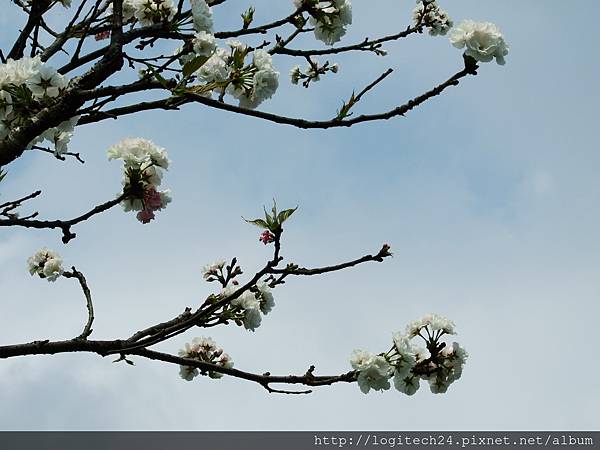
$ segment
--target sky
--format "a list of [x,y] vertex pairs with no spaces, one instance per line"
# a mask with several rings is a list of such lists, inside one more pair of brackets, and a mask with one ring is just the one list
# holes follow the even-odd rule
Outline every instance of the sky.
[[[43,195],[23,208],[49,219],[74,217],[119,193],[121,173],[120,163],[106,160],[107,147],[128,136],[149,138],[168,150],[172,164],[162,184],[172,190],[174,202],[149,225],[138,224],[133,214],[115,208],[76,227],[77,238],[64,246],[59,232],[3,228],[0,233],[0,345],[43,339],[59,340],[78,335],[86,319],[84,299],[73,280],[60,279],[54,284],[29,276],[25,260],[41,247],[53,248],[85,274],[93,294],[96,317],[92,339],[116,339],[200,305],[217,287],[202,281],[201,267],[217,259],[237,257],[247,277],[262,266],[272,252],[258,241],[259,230],[243,222],[242,217],[257,217],[274,196],[281,207],[299,207],[284,231],[282,255],[306,268],[332,264],[378,251],[383,243],[390,243],[395,257],[324,276],[292,279],[274,291],[276,307],[254,334],[236,326],[191,331],[155,347],[173,354],[195,336],[211,336],[234,358],[236,368],[259,373],[302,374],[312,364],[321,375],[349,371],[348,357],[355,347],[381,353],[390,347],[392,333],[425,314],[435,312],[452,318],[459,334],[454,339],[470,352],[463,376],[443,395],[433,395],[425,384],[412,398],[393,390],[363,395],[355,384],[337,384],[300,397],[270,394],[258,385],[233,378],[181,380],[176,366],[134,358],[135,366],[111,363],[111,359],[85,354],[23,357],[0,361],[0,430],[454,430],[600,429],[597,409],[600,393],[595,330],[600,309],[600,157],[597,137],[598,63],[598,2],[456,0],[439,2],[456,22],[464,18],[497,23],[511,48],[505,66],[484,63],[479,72],[404,117],[337,130],[301,130],[190,104],[178,112],[150,112],[79,128],[71,145],[87,162],[59,161],[46,154],[29,152],[7,168],[9,174],[1,186],[0,201],[14,199],[41,188]],[[462,68],[461,54],[446,38],[423,35],[384,46],[389,56],[355,53],[329,59],[340,64],[339,74],[325,77],[309,89],[290,85],[287,72],[297,62],[281,56],[273,61],[282,74],[279,92],[259,109],[311,119],[332,117],[343,100],[391,66],[395,72],[359,104],[357,114],[386,110],[428,90]],[[354,20],[342,44],[405,29],[415,2],[353,0]],[[233,0],[215,9],[216,29],[230,29],[249,3]],[[255,0],[257,22],[290,12],[287,2]],[[8,9],[1,19],[0,48],[6,49],[23,17]],[[319,43],[307,37],[303,44],[315,48]]]

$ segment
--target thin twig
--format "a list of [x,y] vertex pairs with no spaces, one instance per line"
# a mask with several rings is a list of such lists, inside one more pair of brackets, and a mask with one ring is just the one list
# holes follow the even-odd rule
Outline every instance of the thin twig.
[[94,312],[91,294],[91,292],[87,284],[84,274],[76,270],[75,266],[72,267],[72,272],[64,272],[63,276],[67,278],[77,278],[83,291],[84,295],[86,299],[86,305],[88,313],[88,317],[87,322],[82,332],[76,339],[81,339],[86,340],[91,334],[93,330],[91,329],[94,319]]

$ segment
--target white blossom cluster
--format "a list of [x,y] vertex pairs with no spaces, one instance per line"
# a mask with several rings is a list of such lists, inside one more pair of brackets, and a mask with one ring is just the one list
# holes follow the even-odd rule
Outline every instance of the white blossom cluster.
[[451,320],[443,316],[436,314],[429,314],[419,319],[412,322],[406,327],[406,334],[409,338],[416,337],[423,329],[427,328],[434,331],[442,331],[446,334],[452,335],[456,334],[454,327],[456,326]]
[[62,258],[54,251],[44,248],[37,252],[27,260],[28,268],[31,275],[37,275],[48,280],[54,282],[65,272],[62,266]]
[[299,8],[305,5],[309,7],[310,19],[310,23],[314,28],[314,32],[315,38],[330,46],[339,41],[346,33],[346,27],[352,23],[352,8],[350,0],[328,0],[324,1],[316,0],[293,0],[295,7]]
[[495,24],[488,22],[475,22],[471,20],[464,20],[452,29],[449,35],[450,41],[454,46],[460,49],[465,48],[465,54],[480,62],[489,62],[495,59],[498,64],[505,65],[505,57],[509,52],[509,47],[506,43],[503,36],[498,28]]
[[[8,59],[5,64],[0,64],[0,140],[5,138],[11,130],[22,125],[28,119],[61,94],[68,84],[68,80],[53,68],[40,60],[40,56],[34,57],[24,57],[18,60]],[[79,116],[77,116],[61,123],[56,127],[49,129],[28,144],[28,148],[44,141],[50,142],[54,147],[55,155],[60,156],[66,152]]]
[[[193,359],[226,368],[233,368],[234,362],[230,356],[210,338],[198,337],[193,339],[191,343],[186,343],[184,348],[179,351],[179,357]],[[210,377],[216,379],[221,378],[223,374],[212,370],[204,371],[192,366],[188,366],[180,365],[180,377],[187,381],[191,381],[202,372],[203,375],[207,374]]]
[[[174,17],[177,10],[173,0],[123,0],[122,6],[123,18],[123,22],[137,21],[141,26],[148,26],[156,23],[167,22],[171,21]],[[107,10],[107,15],[112,15],[112,3]]]
[[[266,315],[271,312],[275,304],[273,295],[270,288],[266,282],[260,282],[255,286],[255,290],[247,290],[238,297],[231,301],[230,304],[233,308],[232,312],[237,313],[237,316],[243,325],[247,330],[254,331],[261,325],[262,319],[262,315]],[[230,295],[236,290],[236,286],[227,286],[220,294],[224,297]]]
[[204,266],[202,269],[203,277],[207,281],[220,274],[220,272],[226,264],[225,260],[220,259],[222,260],[218,260],[212,264]]
[[138,138],[127,138],[109,148],[107,154],[109,160],[118,159],[123,160],[124,164],[123,192],[128,195],[122,202],[124,211],[138,211],[137,218],[141,223],[147,223],[155,218],[155,212],[164,209],[171,199],[169,190],[161,191],[156,190],[162,181],[162,170],[167,170],[170,162],[166,151],[149,140]]
[[[242,43],[233,39],[227,41],[228,49],[218,47],[213,35],[205,31],[199,31],[192,40],[192,52],[181,55],[180,62],[183,66],[199,56],[208,56],[207,60],[194,72],[194,76],[207,87],[204,95],[211,96],[213,92],[221,94],[224,92],[232,96],[239,101],[239,106],[253,109],[266,100],[272,97],[279,87],[279,74],[273,66],[272,56],[266,51],[259,49],[252,52],[252,62],[247,64],[245,60],[251,49]],[[183,48],[176,49],[176,54],[182,53]]]
[[442,35],[446,35],[448,31],[452,28],[453,23],[447,12],[441,9],[435,0],[417,0],[417,6],[413,11],[413,19],[416,24],[423,23],[429,30],[429,34],[433,36]]
[[472,20],[464,20],[455,27],[447,12],[441,10],[436,0],[417,0],[417,6],[413,11],[413,19],[416,24],[421,23],[429,29],[429,34],[435,36],[449,34],[449,38],[452,45],[460,49],[466,48],[464,54],[480,62],[489,62],[495,59],[498,64],[505,65],[505,57],[509,52],[509,47],[506,43],[502,34],[495,24],[488,22],[476,22]]
[[[393,337],[394,344],[391,350],[384,354],[375,355],[367,351],[355,349],[350,358],[350,364],[358,373],[357,382],[362,392],[366,394],[372,389],[376,391],[389,390],[391,377],[397,390],[407,395],[412,395],[419,389],[421,380],[428,382],[432,393],[444,393],[452,383],[461,377],[464,365],[468,356],[467,352],[456,341],[450,347],[439,341],[442,336],[454,334],[454,324],[448,319],[438,315],[431,314],[408,325],[405,333],[395,333]],[[417,336],[423,338],[429,350],[415,346],[410,340]]]
[[256,108],[259,104],[273,96],[277,90],[279,85],[279,73],[274,69],[271,55],[265,51],[260,49],[254,51],[252,63],[244,70],[252,75],[248,83],[245,78],[239,83],[236,84],[234,79],[227,87],[227,92],[235,98],[239,100],[239,106],[252,109]]

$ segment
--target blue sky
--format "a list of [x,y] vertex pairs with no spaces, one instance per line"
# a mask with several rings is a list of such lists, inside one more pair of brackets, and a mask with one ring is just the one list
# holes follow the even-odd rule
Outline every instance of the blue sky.
[[[597,1],[458,1],[440,3],[454,17],[497,22],[511,48],[505,67],[485,63],[478,74],[403,118],[336,131],[302,130],[188,105],[178,113],[154,112],[80,128],[71,146],[85,157],[86,165],[57,161],[45,154],[28,154],[9,167],[0,195],[9,200],[42,188],[43,197],[28,206],[47,218],[69,218],[115,195],[120,187],[120,165],[106,160],[106,147],[127,136],[142,136],[166,147],[173,162],[163,184],[173,190],[174,202],[149,225],[139,225],[134,216],[115,209],[75,229],[79,237],[64,247],[57,232],[3,229],[0,238],[0,343],[14,343],[46,338],[59,339],[77,335],[85,319],[84,299],[71,279],[49,284],[29,276],[24,261],[40,247],[49,245],[86,274],[95,299],[95,338],[117,338],[198,305],[214,288],[201,280],[201,266],[217,259],[237,256],[247,274],[264,263],[270,252],[257,242],[258,231],[240,219],[255,215],[276,196],[280,206],[301,206],[285,230],[283,255],[305,267],[333,263],[375,252],[387,241],[395,253],[394,259],[327,276],[292,280],[275,291],[276,307],[254,334],[233,326],[209,331],[233,358],[238,368],[255,372],[302,373],[313,363],[322,374],[348,371],[348,356],[355,347],[380,352],[389,347],[392,331],[403,330],[407,322],[433,311],[456,321],[459,342],[471,353],[462,378],[444,395],[432,395],[425,386],[411,398],[394,391],[363,395],[355,385],[335,385],[302,397],[270,395],[259,386],[234,379],[181,381],[176,367],[137,359],[135,368],[90,355],[61,355],[0,361],[0,422],[2,429],[419,429],[598,429],[597,404],[600,394],[594,332],[600,310],[600,195],[597,115],[600,31],[594,22],[600,11]],[[343,100],[391,66],[396,72],[360,104],[361,113],[387,109],[427,90],[461,68],[461,55],[445,38],[423,35],[386,46],[388,57],[357,53],[333,59],[342,69],[308,90],[289,85],[286,74],[294,61],[275,59],[283,77],[279,93],[260,109],[310,118],[331,118]],[[354,0],[354,23],[343,43],[407,27],[414,2]],[[248,2],[235,0],[215,13],[217,28],[227,29]],[[291,9],[285,2],[255,1],[258,20]],[[196,335],[209,335],[199,329],[157,347],[172,353]],[[0,18],[2,49],[13,34],[14,14]]]

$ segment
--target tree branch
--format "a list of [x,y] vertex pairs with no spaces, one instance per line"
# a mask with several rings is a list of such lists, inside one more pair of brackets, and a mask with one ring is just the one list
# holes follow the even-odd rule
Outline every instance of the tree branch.
[[84,276],[81,272],[77,271],[73,265],[72,272],[64,272],[63,276],[67,278],[76,278],[79,282],[83,292],[86,299],[86,305],[88,312],[88,319],[86,324],[82,332],[76,339],[81,339],[85,340],[89,337],[92,332],[92,326],[94,319],[94,312],[90,289]]
[[323,129],[348,127],[361,123],[381,120],[385,120],[404,115],[428,100],[440,94],[449,87],[458,85],[460,80],[469,75],[476,75],[478,67],[475,61],[470,62],[466,59],[465,68],[454,75],[444,82],[423,94],[410,100],[406,103],[391,110],[382,113],[362,115],[347,119],[334,119],[322,121],[313,121],[274,114],[240,107],[209,98],[190,92],[160,100],[135,104],[109,110],[86,114],[79,120],[78,124],[87,124],[131,114],[141,111],[159,109],[170,110],[177,109],[184,104],[192,102],[200,103],[213,108],[236,113],[261,119],[280,124],[290,125],[301,129]]
[[402,39],[400,38],[405,38],[415,33],[421,33],[423,29],[423,24],[418,24],[408,28],[401,32],[376,39],[365,38],[365,40],[359,43],[345,46],[322,49],[305,50],[295,49],[290,49],[284,46],[282,47],[276,47],[271,50],[271,54],[286,54],[284,55],[303,57],[336,54],[353,51],[374,51],[380,47],[382,43]]
[[[45,221],[15,218],[7,219],[0,219],[0,227],[17,226],[28,228],[41,229],[51,229],[60,228],[63,234],[62,241],[66,244],[72,239],[76,237],[76,234],[71,232],[71,227],[90,218],[95,215],[103,212],[117,205],[127,197],[124,193],[117,198],[104,203],[95,207],[89,211],[71,220],[59,220]],[[35,196],[39,195],[37,192]]]

